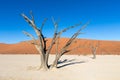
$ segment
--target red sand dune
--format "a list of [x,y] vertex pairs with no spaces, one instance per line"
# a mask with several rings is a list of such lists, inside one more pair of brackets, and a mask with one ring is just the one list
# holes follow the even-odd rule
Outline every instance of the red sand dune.
[[[119,55],[120,53],[120,41],[110,41],[94,40],[80,39],[76,39],[74,43],[72,44],[68,50],[72,50],[67,53],[68,54],[75,54],[80,55],[80,54],[84,55],[88,54],[92,54],[91,52],[91,48],[89,46],[91,43],[94,47],[99,41],[99,46],[97,50],[97,54],[103,54],[101,55],[108,54],[112,54]],[[36,49],[33,44],[31,44],[27,41],[23,41],[25,42],[21,42],[16,44],[6,44],[0,43],[0,54],[38,54],[37,50]],[[69,38],[62,38],[59,43],[60,43],[59,48],[60,50],[62,46],[63,47],[68,39]],[[51,39],[47,39],[47,47],[48,47],[51,41]],[[55,53],[55,44],[51,52],[51,53]],[[80,47],[77,47],[78,46]]]

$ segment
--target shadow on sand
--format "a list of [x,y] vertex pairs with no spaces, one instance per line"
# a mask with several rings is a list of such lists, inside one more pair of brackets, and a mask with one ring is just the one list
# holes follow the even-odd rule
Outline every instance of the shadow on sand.
[[76,61],[76,59],[72,59],[70,60],[64,59],[63,61],[59,60],[61,61],[58,61],[58,65],[61,64],[63,64],[57,67],[58,68],[60,68],[65,67],[71,65],[77,64],[86,63],[88,61]]

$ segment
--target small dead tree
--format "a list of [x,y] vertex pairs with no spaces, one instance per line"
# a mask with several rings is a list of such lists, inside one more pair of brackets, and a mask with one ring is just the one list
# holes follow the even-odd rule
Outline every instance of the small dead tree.
[[95,44],[91,43],[93,44],[90,43],[90,48],[93,55],[93,59],[96,59],[96,53],[98,48],[100,44],[99,41]]
[[[55,28],[53,37],[51,42],[48,48],[46,50],[46,40],[42,32],[42,29],[44,25],[47,20],[48,19],[44,19],[44,20],[40,28],[36,26],[33,14],[32,15],[32,11],[30,14],[32,19],[28,18],[25,14],[21,14],[23,17],[29,24],[34,30],[37,36],[37,40],[35,39],[33,35],[25,31],[23,31],[24,33],[25,34],[30,37],[32,38],[33,42],[32,44],[34,44],[40,55],[41,62],[39,70],[40,69],[47,70],[51,68],[57,68],[58,61],[61,57],[63,55],[68,52],[67,51],[67,50],[69,46],[73,43],[76,38],[81,32],[88,24],[89,22],[82,26],[77,32],[72,35],[72,36],[61,49],[62,50],[58,51],[59,40],[62,33],[67,31],[68,30],[72,28],[74,28],[81,25],[82,23],[77,24],[73,26],[68,27],[60,31],[56,30],[58,29],[58,24],[54,19],[53,17],[52,20],[54,25],[54,29]],[[50,52],[54,44],[56,44],[56,56],[54,61],[52,65],[48,65],[48,61]],[[39,40],[39,42],[36,41]]]

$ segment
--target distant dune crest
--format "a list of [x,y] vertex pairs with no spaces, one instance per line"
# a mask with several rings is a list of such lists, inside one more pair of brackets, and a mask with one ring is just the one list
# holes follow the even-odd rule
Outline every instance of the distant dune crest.
[[[93,46],[96,45],[99,41],[99,46],[97,50],[97,54],[103,54],[101,55],[110,54],[120,55],[120,41],[108,41],[98,40],[100,41],[96,40],[82,39],[76,39],[74,43],[72,44],[68,50],[70,51],[66,54],[72,54],[83,55],[92,54],[90,47],[89,47],[91,43]],[[0,43],[0,54],[38,54],[37,50],[36,49],[33,44],[30,44],[29,41],[25,41],[15,44],[6,44]],[[63,45],[64,47],[65,42],[69,39],[67,38],[61,38],[60,41],[59,50]],[[50,38],[48,39],[47,40],[47,46],[50,44],[51,40]],[[51,52],[51,54],[54,54],[55,52],[55,48],[54,46]],[[79,46],[77,47],[75,49],[75,46]]]

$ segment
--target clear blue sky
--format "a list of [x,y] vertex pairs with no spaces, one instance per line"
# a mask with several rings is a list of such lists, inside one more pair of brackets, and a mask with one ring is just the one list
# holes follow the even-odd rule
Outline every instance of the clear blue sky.
[[[27,40],[31,39],[27,37],[21,32],[24,30],[29,32],[35,35],[33,30],[32,29],[24,20],[20,14],[23,13],[24,13],[29,16],[30,9],[31,10],[32,10],[35,17],[36,22],[37,26],[40,26],[42,21],[44,18],[48,18],[48,20],[44,28],[44,31],[43,31],[46,37],[52,37],[52,33],[54,28],[51,20],[51,16],[54,16],[55,19],[60,19],[59,25],[59,29],[65,28],[67,26],[74,25],[72,24],[78,23],[81,21],[84,23],[90,20],[90,23],[86,29],[82,31],[86,34],[84,34],[79,36],[79,38],[97,39],[100,40],[115,40],[120,41],[120,0],[0,0],[0,43],[15,43],[26,40]],[[64,34],[63,37],[70,37],[70,35],[77,29],[73,29]]]

